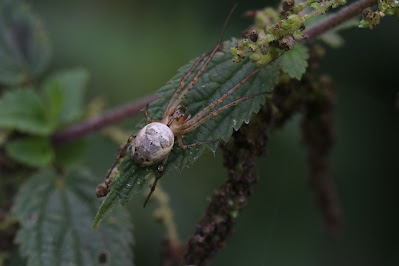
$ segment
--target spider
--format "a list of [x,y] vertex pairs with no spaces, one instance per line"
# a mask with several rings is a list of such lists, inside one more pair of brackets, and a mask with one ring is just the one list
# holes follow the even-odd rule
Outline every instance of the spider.
[[[136,164],[142,167],[148,167],[160,163],[157,169],[159,173],[162,173],[167,161],[169,155],[175,143],[175,137],[179,146],[183,149],[188,149],[200,145],[212,143],[219,140],[202,141],[190,144],[183,144],[183,136],[188,133],[194,130],[207,121],[229,108],[245,101],[249,99],[266,93],[266,92],[244,97],[220,107],[213,111],[212,110],[240,87],[262,68],[258,68],[249,74],[225,93],[192,116],[185,113],[186,107],[180,104],[191,89],[196,85],[197,81],[221,46],[223,35],[229,20],[236,6],[236,4],[230,12],[226,20],[216,46],[210,53],[200,56],[185,76],[181,80],[165,109],[161,120],[156,120],[149,117],[148,112],[148,103],[144,111],[145,117],[149,123],[145,126],[136,134],[132,134],[128,139],[126,143],[121,146],[121,150],[116,161],[108,172],[105,184],[107,188],[114,174],[119,163],[129,151],[131,157]],[[150,192],[144,204],[144,207],[155,189],[160,176],[159,174],[155,179]],[[189,82],[189,79],[201,62],[205,62],[204,63]]]

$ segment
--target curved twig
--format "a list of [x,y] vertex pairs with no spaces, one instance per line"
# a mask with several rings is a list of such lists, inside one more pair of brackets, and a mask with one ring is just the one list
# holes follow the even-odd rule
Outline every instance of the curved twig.
[[148,104],[159,98],[157,95],[151,95],[147,97],[133,102],[132,102],[101,115],[95,117],[80,123],[72,125],[61,130],[55,133],[52,137],[52,141],[55,145],[75,139],[83,136],[96,130],[114,123],[116,123],[126,118],[137,114]]
[[[112,111],[80,123],[65,128],[55,133],[52,137],[53,143],[58,144],[78,138],[83,136],[96,130],[114,123],[136,114],[148,103],[158,98],[156,95],[151,95],[146,98],[129,103],[125,106],[119,107]],[[360,0],[352,4],[331,15],[329,18],[306,30],[305,32],[309,37],[307,40],[313,39],[326,32],[336,26],[348,20],[361,13],[363,9],[376,5],[378,0]]]

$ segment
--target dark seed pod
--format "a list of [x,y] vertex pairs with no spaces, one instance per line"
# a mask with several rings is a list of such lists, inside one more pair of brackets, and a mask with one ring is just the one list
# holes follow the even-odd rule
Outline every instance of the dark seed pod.
[[109,193],[109,189],[107,185],[104,183],[99,184],[96,188],[96,196],[99,198],[104,197]]
[[280,23],[281,25],[281,21],[271,26],[272,31],[273,30],[277,30],[281,28]]
[[257,31],[253,29],[254,30],[249,31],[246,36],[249,39],[253,42],[254,42],[255,44],[258,39],[259,35]]
[[371,20],[373,16],[373,11],[372,13],[371,8],[367,8],[363,10],[362,13],[363,18],[367,20]]
[[292,12],[293,8],[295,5],[295,0],[283,0],[282,3],[282,9],[281,14],[283,15],[287,15]]
[[279,42],[279,47],[286,50],[290,50],[295,46],[296,42],[292,36],[286,36],[282,38]]

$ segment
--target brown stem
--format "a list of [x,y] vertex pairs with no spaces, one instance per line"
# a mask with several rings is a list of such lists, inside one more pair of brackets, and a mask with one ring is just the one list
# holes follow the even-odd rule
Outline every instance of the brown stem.
[[330,150],[333,142],[333,123],[332,125],[334,96],[323,79],[314,79],[314,72],[317,68],[320,53],[311,50],[308,71],[301,81],[293,79],[274,88],[273,96],[270,102],[264,106],[259,114],[251,119],[251,124],[241,127],[224,147],[224,160],[229,176],[227,180],[215,190],[204,216],[197,224],[193,235],[188,242],[184,259],[185,264],[203,265],[221,249],[226,245],[229,238],[233,233],[237,215],[244,207],[253,190],[258,178],[252,171],[255,164],[255,159],[264,153],[264,148],[267,141],[266,125],[272,128],[280,128],[296,113],[303,113],[304,119],[303,125],[304,141],[308,148],[309,156],[309,183],[315,195],[316,202],[320,207],[324,223],[329,232],[338,232],[341,220],[341,215],[339,205],[336,199],[334,187],[331,185],[329,161]]
[[335,188],[332,181],[330,159],[331,151],[334,141],[334,114],[336,95],[335,91],[329,79],[322,76],[309,76],[307,84],[304,84],[303,89],[308,96],[303,102],[303,108],[302,129],[303,141],[307,151],[309,170],[309,184],[314,194],[315,201],[320,210],[323,224],[327,232],[334,236],[339,233],[342,222],[342,214],[336,194]]
[[55,145],[59,144],[63,142],[70,141],[92,132],[98,129],[118,122],[122,120],[127,117],[134,115],[138,113],[149,103],[159,98],[159,97],[155,95],[152,95],[137,101],[132,102],[124,106],[115,109],[109,112],[90,119],[86,121],[76,124],[72,125],[57,132],[52,136],[52,140]]
[[229,142],[223,148],[224,156],[224,163],[228,171],[228,178],[213,194],[206,212],[202,219],[197,224],[193,236],[189,239],[184,257],[184,265],[203,265],[208,259],[212,257],[227,244],[228,238],[232,235],[237,217],[246,204],[248,198],[253,193],[254,187],[259,177],[252,172],[255,166],[256,158],[264,154],[268,136],[267,137],[265,118],[259,114],[256,118],[251,120],[251,124],[242,126],[239,131],[235,132]]
[[[65,141],[69,141],[78,138],[98,129],[117,122],[127,117],[137,114],[148,103],[158,98],[156,95],[151,95],[144,99],[133,102],[118,108],[110,112],[63,129],[57,132],[53,135],[52,139],[55,144],[59,144]],[[332,28],[344,22],[361,13],[363,9],[377,4],[377,0],[360,0],[346,7],[330,16],[329,18],[314,26],[304,32],[310,37],[307,40],[313,39],[318,36],[326,32]]]
[[339,11],[333,14],[329,17],[323,21],[304,31],[304,33],[308,35],[309,39],[313,39],[342,23],[356,16],[362,12],[365,8],[373,6],[377,4],[378,0],[360,0],[348,6],[343,8]]
[[340,206],[333,183],[330,162],[331,150],[334,143],[334,121],[335,91],[328,77],[321,75],[316,72],[320,59],[321,51],[315,48],[309,50],[309,61],[308,71],[300,81],[292,79],[285,84],[281,84],[274,88],[272,102],[276,110],[272,117],[272,124],[273,128],[279,128],[295,113],[302,113],[302,125],[303,143],[307,151],[309,168],[308,179],[309,185],[314,195],[315,202],[320,211],[323,225],[326,230],[331,236],[335,236],[339,233],[343,218]]

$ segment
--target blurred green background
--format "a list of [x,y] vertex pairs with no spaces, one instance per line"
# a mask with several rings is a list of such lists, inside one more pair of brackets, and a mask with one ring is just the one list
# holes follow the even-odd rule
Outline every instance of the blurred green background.
[[[345,46],[336,50],[328,49],[320,71],[331,74],[339,93],[336,117],[336,144],[333,151],[333,176],[344,214],[344,224],[341,234],[335,238],[328,237],[323,231],[318,212],[307,184],[306,160],[299,129],[299,116],[279,131],[272,132],[267,157],[261,160],[256,171],[261,177],[254,194],[238,220],[235,233],[226,247],[209,264],[216,265],[399,265],[399,225],[396,217],[398,197],[397,191],[399,167],[399,113],[395,106],[399,89],[399,23],[397,19],[384,18],[374,31],[354,29],[342,33],[346,41]],[[29,2],[43,20],[53,42],[54,54],[50,71],[78,66],[86,67],[92,75],[87,96],[88,101],[100,95],[106,99],[109,107],[114,107],[153,93],[174,75],[178,67],[204,52],[214,47],[225,19],[234,2],[209,0],[197,1],[170,0],[124,1],[87,0],[63,1],[38,0]],[[169,194],[181,238],[187,240],[207,205],[207,199],[215,187],[222,183],[226,176],[220,152],[215,157],[210,153],[204,155],[196,164],[179,175],[163,177],[161,184]],[[164,235],[164,228],[155,222],[151,215],[155,204],[142,208],[143,199],[138,195],[135,201],[128,205],[135,227],[135,253],[137,265],[159,265],[160,241]],[[90,145],[88,164],[101,182],[113,161],[118,145],[95,133],[89,137]],[[247,10],[276,5],[276,2],[241,0],[225,35],[239,37],[241,32],[252,22],[239,16]],[[123,123],[128,130],[134,127],[135,117]]]

